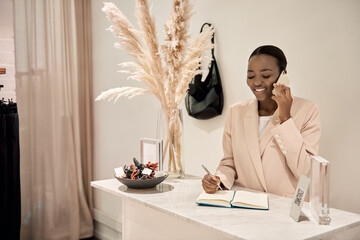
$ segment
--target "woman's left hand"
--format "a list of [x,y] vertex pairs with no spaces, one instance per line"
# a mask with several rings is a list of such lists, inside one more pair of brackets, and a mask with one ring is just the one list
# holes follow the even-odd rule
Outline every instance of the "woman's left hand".
[[281,122],[282,123],[286,121],[291,117],[290,115],[290,111],[292,104],[293,100],[291,96],[291,92],[289,87],[285,86],[285,85],[273,83],[275,84],[273,85],[276,91],[279,93],[278,96],[272,96],[272,99],[275,100],[278,106],[278,110],[279,118]]

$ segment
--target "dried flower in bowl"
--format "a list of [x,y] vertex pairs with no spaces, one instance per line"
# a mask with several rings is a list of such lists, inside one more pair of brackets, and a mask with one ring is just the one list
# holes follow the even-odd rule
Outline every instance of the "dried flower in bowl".
[[155,188],[157,184],[161,183],[163,181],[167,178],[169,174],[165,172],[158,171],[158,163],[153,163],[149,162],[145,164],[139,163],[134,157],[134,166],[132,163],[130,166],[126,166],[114,169],[115,171],[115,178],[123,184],[129,188],[136,189],[146,189]]

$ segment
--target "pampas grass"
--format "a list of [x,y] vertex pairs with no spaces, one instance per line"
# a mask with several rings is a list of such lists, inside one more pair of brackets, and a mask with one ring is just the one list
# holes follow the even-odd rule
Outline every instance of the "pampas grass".
[[140,95],[147,93],[149,93],[151,92],[147,90],[142,88],[130,87],[119,87],[121,88],[116,88],[110,89],[106,91],[101,93],[95,100],[108,99],[109,101],[114,100],[115,103],[120,97],[127,97],[130,99],[135,96]]
[[[163,108],[169,108],[176,109],[185,96],[188,85],[192,78],[201,71],[197,69],[202,59],[201,55],[213,47],[210,40],[214,31],[214,28],[208,28],[198,35],[192,43],[188,44],[189,37],[188,29],[192,6],[188,0],[174,0],[172,9],[165,27],[166,38],[164,45],[159,46],[154,17],[151,15],[147,0],[136,0],[136,16],[141,30],[137,30],[114,4],[110,2],[105,2],[102,9],[112,24],[108,29],[118,37],[118,41],[113,45],[117,48],[121,48],[130,54],[135,61],[118,64],[122,67],[129,69],[121,72],[130,74],[129,79],[135,80],[143,82],[146,86],[160,102]],[[103,100],[108,99],[108,95],[103,92],[95,100]],[[120,97],[126,96],[119,92]]]
[[169,148],[169,167],[183,173],[183,168],[181,162],[181,145],[180,138],[182,133],[179,127],[179,120],[174,114],[172,110],[178,108],[178,106],[185,97],[189,82],[197,74],[202,72],[199,68],[203,53],[209,50],[213,47],[211,40],[214,30],[212,27],[207,28],[201,33],[189,44],[189,21],[192,14],[192,6],[189,0],[173,0],[172,10],[164,27],[166,35],[165,44],[160,47],[158,41],[155,20],[151,14],[147,0],[136,0],[136,11],[135,13],[141,30],[137,30],[114,4],[110,2],[105,2],[102,10],[112,24],[108,29],[119,39],[113,46],[123,49],[131,55],[134,61],[118,64],[122,67],[128,69],[121,72],[130,74],[128,79],[132,80],[141,81],[145,86],[145,88],[127,87],[114,88],[101,93],[95,100],[107,100],[116,102],[121,97],[126,97],[131,98],[135,96],[144,94],[151,93],[159,100],[163,109],[167,109],[167,133],[165,145],[164,155]]

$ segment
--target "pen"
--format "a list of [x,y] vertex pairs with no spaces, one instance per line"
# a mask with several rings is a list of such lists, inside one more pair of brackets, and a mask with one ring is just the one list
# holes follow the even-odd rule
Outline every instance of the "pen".
[[[203,165],[202,164],[203,169],[211,176],[213,176],[207,168]],[[218,188],[219,186],[220,190],[223,190],[219,184]]]

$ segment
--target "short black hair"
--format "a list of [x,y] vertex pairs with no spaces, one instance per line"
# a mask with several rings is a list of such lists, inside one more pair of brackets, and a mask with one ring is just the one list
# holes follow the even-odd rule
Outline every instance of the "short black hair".
[[249,60],[254,56],[264,54],[272,56],[276,58],[280,71],[280,73],[285,70],[287,65],[287,61],[285,55],[281,49],[275,46],[271,45],[264,45],[255,49],[252,53],[249,58]]

